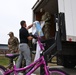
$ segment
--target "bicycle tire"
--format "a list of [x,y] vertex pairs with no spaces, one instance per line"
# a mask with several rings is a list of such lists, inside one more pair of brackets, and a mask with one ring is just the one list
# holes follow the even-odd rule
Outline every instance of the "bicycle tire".
[[57,68],[49,68],[49,72],[50,74],[48,75],[69,75],[69,74],[62,70]]
[[6,70],[6,68],[5,67],[0,65],[0,75],[4,75],[4,74]]

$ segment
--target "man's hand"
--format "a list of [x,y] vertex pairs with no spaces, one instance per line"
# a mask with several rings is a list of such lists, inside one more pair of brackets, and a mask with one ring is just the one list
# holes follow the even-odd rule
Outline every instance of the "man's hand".
[[32,24],[27,27],[25,28],[28,29],[29,29],[34,25]]
[[35,35],[30,35],[35,39],[37,39],[37,36]]
[[28,36],[27,38],[28,40],[32,40],[34,38],[32,36]]

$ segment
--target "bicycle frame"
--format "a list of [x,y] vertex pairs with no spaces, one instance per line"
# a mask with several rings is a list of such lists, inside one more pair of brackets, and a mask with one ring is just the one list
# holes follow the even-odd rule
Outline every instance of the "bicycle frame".
[[44,66],[45,74],[48,75],[49,75],[48,67],[46,65],[44,58],[44,56],[41,57],[37,60],[28,66],[21,68],[16,68],[16,66],[14,62],[13,61],[14,67],[13,65],[13,70],[7,70],[4,75],[7,75],[13,72],[14,72],[15,75],[18,75],[18,72],[21,71],[25,71],[31,68],[31,70],[25,75],[30,75],[38,68],[42,65]]
[[[41,57],[34,62],[27,66],[22,68],[16,68],[15,61],[13,61],[13,70],[8,70],[3,74],[6,75],[7,75],[13,72],[14,72],[15,75],[18,75],[18,72],[21,71],[25,71],[31,68],[31,70],[25,75],[30,75],[32,73],[38,68],[42,65],[44,66],[44,68],[46,75],[50,75],[48,73],[48,71],[45,60],[43,54]],[[44,47],[40,40],[40,37],[38,37],[38,42],[41,49],[41,53],[43,53]]]

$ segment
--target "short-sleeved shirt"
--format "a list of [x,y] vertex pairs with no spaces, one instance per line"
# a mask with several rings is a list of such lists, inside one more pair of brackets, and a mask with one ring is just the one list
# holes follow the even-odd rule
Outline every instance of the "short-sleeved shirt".
[[26,28],[22,27],[21,28],[19,31],[19,33],[20,43],[28,43],[28,39],[27,38],[29,35],[28,30]]

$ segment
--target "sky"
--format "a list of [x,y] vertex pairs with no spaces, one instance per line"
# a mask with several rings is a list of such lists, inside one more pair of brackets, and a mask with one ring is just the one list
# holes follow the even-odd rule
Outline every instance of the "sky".
[[[19,36],[20,22],[21,20],[25,20],[28,26],[29,25],[32,23],[32,18],[33,20],[32,15],[32,8],[35,3],[37,0],[31,0],[33,1],[29,0],[0,0],[0,44],[7,44],[8,42],[8,40],[9,36],[7,34],[11,31],[13,31],[15,36],[18,37],[19,40]],[[30,28],[29,33],[31,30]]]

